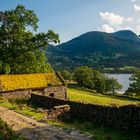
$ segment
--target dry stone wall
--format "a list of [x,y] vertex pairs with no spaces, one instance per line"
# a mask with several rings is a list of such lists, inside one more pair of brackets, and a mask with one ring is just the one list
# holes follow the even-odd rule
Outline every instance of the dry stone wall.
[[2,91],[3,90],[3,86],[1,80],[0,82],[0,91]]
[[30,98],[32,93],[32,91],[30,90],[17,90],[15,91],[6,91],[0,92],[0,96],[6,98]]
[[39,89],[30,89],[22,90],[6,91],[0,91],[0,96],[4,97],[5,98],[30,98],[32,93],[34,93],[40,95],[50,96],[56,98],[64,100],[68,99],[67,98],[67,92],[66,87],[62,86],[59,86],[55,87],[51,87]]
[[63,86],[60,86],[56,87],[51,87],[44,89],[44,94],[45,96],[49,96],[60,99],[64,100],[67,99],[67,91],[65,87]]
[[105,126],[113,127],[118,128],[124,130],[132,131],[138,133],[140,133],[140,106],[138,105],[130,105],[117,107],[97,105],[80,103],[76,102],[62,100],[48,97],[37,95],[32,94],[30,99],[31,103],[43,108],[52,108],[55,106],[63,105],[67,104],[70,105],[70,114],[72,118],[76,118],[85,120],[100,124],[100,125]]
[[68,119],[70,116],[70,106],[68,105],[62,105],[58,106],[54,106],[53,109],[52,109],[47,112],[47,115],[46,119],[49,120],[53,120],[65,118]]

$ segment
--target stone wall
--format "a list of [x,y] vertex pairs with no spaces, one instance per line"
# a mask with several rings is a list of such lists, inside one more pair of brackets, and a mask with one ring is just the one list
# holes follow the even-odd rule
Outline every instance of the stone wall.
[[87,121],[91,121],[91,122],[100,124],[102,126],[114,127],[123,130],[132,131],[138,133],[140,133],[140,106],[138,105],[130,105],[117,107],[113,106],[105,106],[101,105],[87,104],[76,102],[62,100],[48,97],[44,96],[36,95],[32,94],[30,99],[31,103],[39,107],[46,108],[52,108],[55,106],[63,105],[67,104],[70,105],[70,114],[72,118],[82,119]]
[[21,90],[7,91],[0,91],[0,96],[1,96],[5,98],[30,98],[32,93],[36,93],[35,94],[48,96],[64,100],[68,99],[67,98],[67,92],[66,87],[62,86],[58,86],[56,87],[50,87],[46,88],[34,89]]
[[3,86],[1,80],[0,82],[0,91],[2,91],[3,90]]
[[0,96],[6,98],[30,98],[32,93],[32,90],[18,90],[14,91],[8,91],[0,92]]
[[46,115],[47,115],[46,118],[48,120],[52,120],[61,119],[65,118],[66,119],[70,118],[70,106],[68,105],[62,105],[58,106],[54,106],[51,110],[52,111],[49,110]]
[[67,98],[67,91],[66,87],[62,86],[57,86],[59,87],[51,87],[44,89],[44,91],[43,95],[52,97],[64,100],[68,99]]

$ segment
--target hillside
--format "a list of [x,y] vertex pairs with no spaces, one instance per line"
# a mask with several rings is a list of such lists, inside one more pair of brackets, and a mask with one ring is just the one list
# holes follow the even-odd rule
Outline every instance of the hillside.
[[86,65],[92,67],[97,67],[101,66],[108,67],[112,67],[116,68],[121,67],[127,66],[125,65],[139,67],[140,65],[140,40],[138,36],[134,33],[133,32],[128,30],[123,30],[125,31],[120,31],[113,33],[109,33],[94,31],[86,33],[69,41],[65,43],[63,43],[57,46],[50,46],[48,49],[47,54],[46,52],[49,61],[54,68],[59,69],[63,68],[68,69],[74,68],[81,65]]
[[87,103],[100,105],[113,106],[113,105],[117,106],[121,106],[133,104],[139,104],[140,102],[140,101],[127,98],[122,98],[118,96],[117,98],[117,96],[113,96],[103,95],[91,92],[78,89],[72,88],[68,88],[68,97],[70,101],[82,102]]

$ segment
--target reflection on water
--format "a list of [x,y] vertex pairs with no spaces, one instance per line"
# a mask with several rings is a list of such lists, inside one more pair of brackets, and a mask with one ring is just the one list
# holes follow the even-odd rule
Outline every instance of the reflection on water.
[[123,93],[128,89],[130,82],[129,78],[130,78],[132,74],[106,74],[108,77],[117,79],[118,81],[123,87],[122,89],[117,92],[122,93]]

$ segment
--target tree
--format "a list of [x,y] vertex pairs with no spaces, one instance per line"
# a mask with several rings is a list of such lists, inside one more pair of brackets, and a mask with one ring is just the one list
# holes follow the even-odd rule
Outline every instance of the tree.
[[78,67],[75,71],[75,72],[74,76],[76,81],[77,81],[80,86],[83,86],[91,89],[95,89],[97,92],[104,93],[112,92],[114,94],[116,90],[118,90],[122,88],[122,85],[119,84],[117,80],[118,79],[110,78],[106,77],[105,75],[98,71],[85,66],[81,66],[83,67]]
[[86,66],[84,66],[76,68],[74,76],[76,81],[77,81],[79,85],[84,86],[88,88],[94,88],[94,84],[93,79],[94,78],[93,71],[92,69]]
[[106,78],[106,85],[105,92],[107,93],[108,92],[112,92],[112,94],[115,94],[116,90],[122,89],[122,85],[119,83],[118,83],[117,79],[111,78]]
[[38,24],[38,19],[35,13],[31,10],[27,10],[24,6],[20,5],[19,4],[16,8],[8,11],[4,11],[4,12],[0,11],[0,56],[1,66],[4,71],[7,67],[9,67],[9,71],[11,74],[18,73],[23,73],[42,72],[46,72],[46,68],[48,65],[47,59],[45,58],[44,51],[47,47],[49,43],[59,43],[59,36],[56,34],[51,30],[50,30],[46,33],[36,33],[38,27],[37,22]]
[[69,71],[65,70],[61,73],[65,80],[71,80],[72,79],[72,75]]
[[138,70],[134,72],[130,78],[130,81],[133,83],[130,83],[130,85],[127,91],[126,90],[126,94],[133,93],[137,94],[136,95],[136,96],[140,96],[140,70]]

